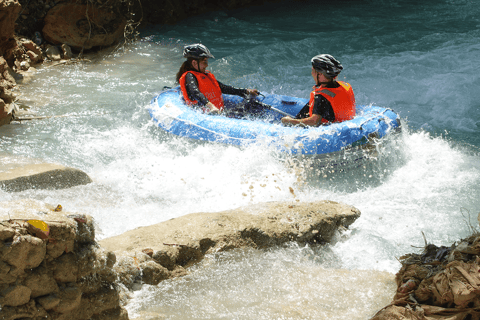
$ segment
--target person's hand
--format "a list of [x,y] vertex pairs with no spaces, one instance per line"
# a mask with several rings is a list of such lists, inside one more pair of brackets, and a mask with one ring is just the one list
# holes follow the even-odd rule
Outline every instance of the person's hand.
[[248,94],[254,96],[260,95],[259,94],[260,92],[256,89],[247,89]]
[[294,119],[289,116],[287,116],[282,118],[281,119],[282,124],[287,125],[291,125],[291,120],[292,120]]
[[220,112],[220,111],[213,103],[209,102],[205,105],[207,109],[207,113],[210,114],[219,114]]

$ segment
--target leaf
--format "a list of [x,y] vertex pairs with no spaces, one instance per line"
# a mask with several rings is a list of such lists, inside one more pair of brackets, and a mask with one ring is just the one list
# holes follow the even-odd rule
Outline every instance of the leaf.
[[49,228],[48,224],[41,220],[29,220],[27,221],[28,225],[28,229],[38,237],[42,239],[48,239],[49,237]]

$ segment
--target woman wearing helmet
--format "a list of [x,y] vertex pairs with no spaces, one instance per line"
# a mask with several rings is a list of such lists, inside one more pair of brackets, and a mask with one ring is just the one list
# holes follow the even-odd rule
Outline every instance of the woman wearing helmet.
[[227,94],[231,94],[241,96],[254,95],[258,95],[257,89],[241,89],[226,85],[216,80],[215,76],[205,69],[208,67],[208,58],[215,58],[210,52],[207,47],[201,44],[192,44],[184,47],[183,56],[188,59],[182,65],[176,76],[176,80],[180,85],[184,99],[189,104],[194,104],[203,106],[206,112],[216,113],[221,112],[224,108],[222,93]]
[[336,78],[343,68],[340,62],[332,56],[328,54],[322,54],[311,58],[312,68],[311,74],[316,83],[310,95],[310,102],[293,118],[288,116],[281,119],[282,123],[288,125],[295,125],[318,126],[321,124],[327,124],[333,122],[340,122],[352,119],[355,115],[355,99],[353,91],[349,83],[340,81],[336,81]]

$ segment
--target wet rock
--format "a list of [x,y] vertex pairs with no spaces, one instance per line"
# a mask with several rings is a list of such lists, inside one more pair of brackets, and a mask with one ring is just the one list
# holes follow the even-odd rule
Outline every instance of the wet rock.
[[46,50],[45,51],[47,57],[51,60],[56,61],[61,60],[61,53],[60,49],[56,46],[48,46]]
[[155,261],[148,261],[143,264],[142,264],[141,268],[143,272],[142,277],[143,282],[147,284],[154,285],[156,285],[163,280],[168,279],[170,276],[168,270],[164,267],[159,264],[154,262]]
[[68,188],[80,185],[84,185],[92,182],[89,176],[84,172],[74,168],[70,168],[55,164],[32,164],[28,165],[13,167],[5,171],[0,171],[0,188],[8,192],[17,192],[29,189],[59,189]]
[[[347,205],[329,201],[319,201],[311,203],[282,203],[272,202],[216,213],[196,213],[169,220],[162,223],[129,231],[121,235],[100,241],[101,246],[116,253],[119,261],[114,267],[118,274],[121,282],[129,288],[135,288],[136,284],[143,283],[156,284],[156,281],[183,275],[186,268],[202,259],[205,254],[245,247],[265,248],[293,241],[304,243],[328,243],[337,231],[346,228],[360,216],[360,212],[355,208]],[[151,256],[143,252],[144,248],[149,248],[154,252]],[[159,264],[156,268],[152,262]]]
[[73,58],[73,54],[71,48],[66,44],[62,44],[61,49],[62,47],[62,58],[65,59],[69,59]]

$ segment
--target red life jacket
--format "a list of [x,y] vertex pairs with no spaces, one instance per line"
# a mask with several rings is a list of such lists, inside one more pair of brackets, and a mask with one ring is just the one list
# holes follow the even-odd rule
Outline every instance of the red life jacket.
[[[319,94],[326,98],[331,104],[334,112],[335,118],[335,122],[340,122],[353,119],[355,115],[355,99],[353,91],[351,85],[345,82],[339,81],[340,86],[336,88],[313,87],[314,90],[310,93],[309,111],[309,115],[312,116],[313,114],[314,101],[315,95]],[[328,123],[328,120],[322,118],[321,121],[323,123]]]
[[192,73],[196,78],[198,82],[199,91],[211,102],[220,110],[224,109],[224,104],[221,90],[219,85],[214,75],[208,71],[204,73],[193,71],[188,71],[183,74],[179,80],[184,99],[188,104],[195,104],[199,101],[193,101],[189,98],[186,90],[185,79],[187,73]]

